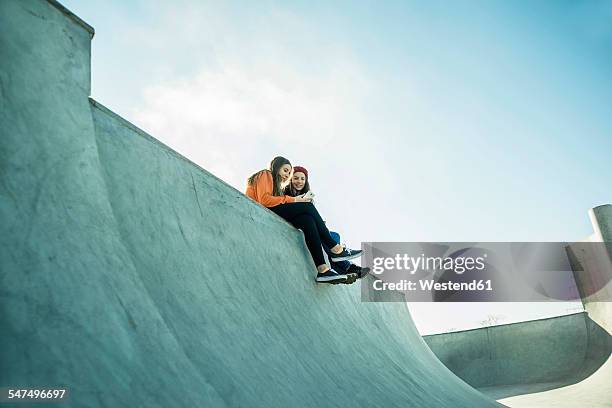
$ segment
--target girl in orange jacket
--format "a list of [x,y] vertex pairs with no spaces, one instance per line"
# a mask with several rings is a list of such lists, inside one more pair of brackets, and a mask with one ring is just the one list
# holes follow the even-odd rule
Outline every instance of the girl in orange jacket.
[[306,243],[318,271],[316,281],[328,283],[340,283],[348,281],[346,274],[337,272],[327,266],[323,255],[322,244],[330,249],[329,258],[333,263],[358,257],[362,251],[345,248],[335,242],[317,210],[313,204],[310,198],[293,197],[283,194],[283,185],[290,180],[292,169],[291,163],[285,157],[274,157],[268,169],[259,171],[248,178],[247,184],[246,195],[272,211],[283,218],[295,227],[303,231]]

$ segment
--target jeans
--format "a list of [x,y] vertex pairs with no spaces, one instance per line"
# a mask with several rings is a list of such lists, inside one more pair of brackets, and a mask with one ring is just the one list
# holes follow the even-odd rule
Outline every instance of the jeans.
[[[330,264],[331,268],[337,271],[346,272],[352,263],[346,260],[337,262],[332,262],[330,259]],[[340,237],[339,233],[333,231],[329,231],[331,236],[337,244],[340,244]],[[324,247],[327,253],[331,253],[331,248],[329,247]]]

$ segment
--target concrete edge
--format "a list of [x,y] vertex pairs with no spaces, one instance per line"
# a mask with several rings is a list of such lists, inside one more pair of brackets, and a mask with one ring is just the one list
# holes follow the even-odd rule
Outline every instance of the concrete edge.
[[425,338],[437,336],[450,335],[456,333],[462,333],[481,330],[490,329],[500,327],[511,326],[513,325],[524,324],[532,322],[550,320],[564,318],[570,316],[581,314],[588,318],[588,311],[582,311],[563,315],[548,317],[543,318],[510,323],[490,326],[481,327],[477,328],[462,330],[455,331],[443,333],[424,335],[421,337]]
[[[257,207],[273,216],[277,220],[283,223],[297,232],[303,235],[303,233],[285,220],[267,208],[257,203],[249,198],[243,193],[197,164],[163,143],[143,130],[111,110],[91,97],[88,97],[91,106],[99,110],[112,117],[148,141],[158,146],[174,156],[174,157],[187,163],[192,166],[197,170],[202,172],[228,188],[239,194],[238,197],[246,200]],[[49,1],[56,1],[54,0],[46,0]]]
[[60,3],[56,0],[45,0],[50,4],[75,22],[89,32],[91,38],[93,38],[95,34],[95,29],[90,25],[83,20]]

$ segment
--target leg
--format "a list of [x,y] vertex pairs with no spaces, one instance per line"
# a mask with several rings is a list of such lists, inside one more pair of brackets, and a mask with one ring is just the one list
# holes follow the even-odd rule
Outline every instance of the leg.
[[315,207],[312,203],[291,203],[287,204],[283,204],[268,208],[286,220],[290,222],[296,217],[305,214],[310,215],[314,220],[321,242],[331,249],[337,245],[337,244],[330,235],[329,231],[326,226],[322,218]]
[[339,233],[338,233],[334,231],[330,231],[330,235],[334,241],[338,244],[340,243],[340,237]]
[[304,234],[306,243],[314,262],[318,269],[323,265],[326,265],[325,262],[321,245],[321,241],[313,218],[306,214],[302,214],[302,215],[295,217],[291,222],[295,227],[302,230]]
[[[347,261],[332,262],[330,259],[330,264],[332,268],[333,269],[337,271],[347,272],[348,271],[351,264],[351,262]],[[332,238],[336,243],[336,244],[340,244],[341,240],[340,241],[340,236],[337,232],[331,231],[330,230],[330,235]],[[326,252],[330,253],[331,252],[331,248],[327,247],[329,248],[326,248]]]

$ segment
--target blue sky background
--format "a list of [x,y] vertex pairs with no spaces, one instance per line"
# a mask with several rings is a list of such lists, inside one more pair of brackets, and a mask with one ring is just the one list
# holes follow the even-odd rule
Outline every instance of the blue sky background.
[[[528,3],[507,1],[335,2],[286,2],[124,1],[86,2],[63,0],[63,4],[97,29],[93,42],[93,97],[240,190],[249,174],[263,167],[278,153],[309,169],[320,212],[351,246],[365,241],[577,241],[593,233],[586,211],[593,206],[612,202],[610,177],[612,165],[612,3],[607,1],[541,1]],[[435,321],[432,310],[445,305],[415,305],[411,312],[423,331],[447,330],[457,319]],[[577,305],[531,305],[521,308],[507,308],[505,322],[570,310]],[[492,311],[465,307],[465,325],[470,326]]]

